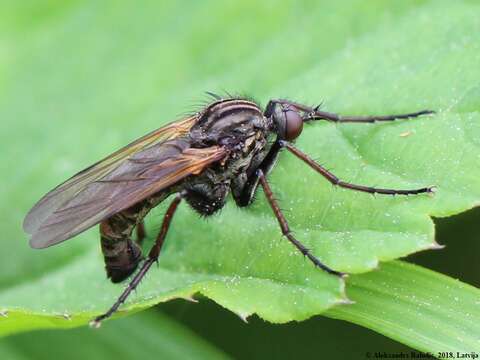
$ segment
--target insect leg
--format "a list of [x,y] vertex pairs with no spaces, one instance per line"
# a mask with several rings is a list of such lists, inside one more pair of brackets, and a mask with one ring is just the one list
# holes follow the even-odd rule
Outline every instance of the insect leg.
[[95,327],[99,327],[101,322],[114,314],[117,310],[125,301],[133,290],[137,287],[140,282],[149,270],[152,264],[157,261],[169,228],[174,214],[178,206],[182,199],[182,197],[179,193],[172,202],[164,216],[163,222],[155,243],[151,249],[146,260],[144,262],[137,273],[117,300],[107,312],[97,317],[91,322],[91,326]]
[[321,261],[311,254],[309,250],[292,235],[288,223],[279,207],[277,202],[273,195],[272,191],[268,183],[262,170],[258,168],[257,172],[259,179],[259,181],[263,189],[267,199],[278,221],[283,235],[305,256],[316,266],[322,269],[328,273],[338,276],[344,276],[345,274],[334,270],[325,265]]
[[325,120],[342,123],[350,122],[353,123],[371,123],[385,121],[392,121],[400,119],[404,119],[413,118],[423,115],[433,114],[435,112],[431,110],[423,110],[416,112],[404,114],[388,115],[359,116],[344,116],[333,113],[316,110],[304,117],[304,121],[321,120]]
[[[232,193],[236,202],[238,206],[242,207],[247,206],[252,203],[254,199],[254,195],[259,183],[258,170],[250,176],[239,192],[233,191]],[[258,169],[262,170],[262,174],[268,174],[272,169],[278,157],[279,152],[282,148],[278,141],[274,142],[268,153],[259,166]]]
[[389,189],[369,187],[368,186],[358,185],[343,181],[337,177],[332,173],[316,162],[307,155],[288,142],[280,141],[281,146],[286,148],[289,151],[323,176],[331,183],[341,187],[373,194],[402,195],[411,195],[425,193],[434,193],[437,187],[428,187],[416,189],[406,190]]
[[142,245],[144,238],[145,240],[146,234],[144,222],[142,219],[136,226],[137,241],[136,239],[137,244]]
[[403,114],[387,115],[359,116],[344,116],[337,114],[318,110],[320,106],[312,107],[287,100],[271,100],[272,105],[276,103],[289,106],[304,113],[303,118],[305,122],[316,120],[324,120],[342,123],[348,122],[359,123],[371,123],[385,121],[392,121],[402,119],[414,118],[423,115],[434,114],[435,112],[431,110],[423,110],[416,112]]

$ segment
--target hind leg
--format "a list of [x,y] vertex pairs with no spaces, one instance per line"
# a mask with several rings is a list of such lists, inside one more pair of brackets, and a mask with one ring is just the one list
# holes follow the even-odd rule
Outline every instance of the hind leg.
[[149,270],[152,264],[157,261],[173,217],[178,206],[182,199],[182,195],[178,194],[170,205],[165,214],[161,228],[154,245],[151,249],[146,260],[144,262],[137,273],[133,278],[127,287],[117,300],[107,312],[97,317],[91,322],[91,326],[95,327],[99,327],[102,321],[112,316],[122,304],[123,304],[130,294],[138,285]]
[[135,229],[136,231],[137,238],[136,239],[136,243],[140,246],[142,246],[143,242],[143,241],[146,237],[146,234],[144,222],[143,220],[137,224]]

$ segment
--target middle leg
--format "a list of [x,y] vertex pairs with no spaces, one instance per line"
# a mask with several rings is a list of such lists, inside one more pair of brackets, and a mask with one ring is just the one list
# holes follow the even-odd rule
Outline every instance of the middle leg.
[[266,197],[278,221],[283,235],[305,256],[316,266],[327,272],[327,273],[342,277],[347,274],[336,271],[330,268],[310,253],[309,249],[307,248],[293,236],[289,227],[288,223],[283,214],[278,204],[273,195],[273,193],[268,183],[262,170],[260,168],[257,172],[260,183],[264,191]]
[[309,157],[309,156],[301,151],[293,145],[285,141],[280,141],[281,146],[285,148],[323,176],[331,183],[340,187],[372,194],[401,195],[414,195],[424,193],[434,193],[436,188],[434,187],[428,187],[416,189],[406,190],[391,189],[377,188],[354,184],[341,180],[332,173]]

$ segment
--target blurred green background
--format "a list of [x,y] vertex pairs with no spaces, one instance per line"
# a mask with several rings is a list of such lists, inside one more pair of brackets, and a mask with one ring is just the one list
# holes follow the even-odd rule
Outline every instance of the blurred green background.
[[[353,39],[377,32],[420,11],[446,6],[442,1],[320,1],[204,1],[200,2],[148,1],[0,1],[0,141],[2,148],[0,172],[10,185],[0,188],[0,221],[5,245],[0,266],[0,285],[5,287],[33,278],[41,278],[42,271],[48,270],[41,256],[30,254],[25,237],[18,240],[22,218],[40,189],[47,189],[52,185],[48,179],[57,179],[78,168],[66,160],[73,156],[84,165],[91,162],[90,152],[106,154],[118,143],[123,143],[156,127],[159,114],[169,119],[192,108],[206,90],[234,90],[265,98],[289,94],[272,94],[272,90],[281,88],[287,78],[303,72],[338,51],[347,51]],[[408,348],[371,331],[355,325],[318,316],[300,323],[273,325],[252,316],[247,325],[233,314],[203,298],[198,304],[176,300],[128,318],[110,322],[97,332],[86,328],[60,331],[36,331],[0,339],[0,359],[83,358],[219,358],[286,359],[303,357],[351,359],[364,358],[365,353],[377,351],[398,352]],[[479,287],[478,256],[480,247],[477,234],[480,209],[474,209],[460,215],[437,220],[437,242],[448,245],[446,249],[415,254],[409,260]],[[63,263],[75,259],[75,250],[84,251],[82,244],[72,242],[69,249],[56,249],[47,256]],[[88,124],[98,124],[98,128],[81,126],[85,113],[89,114]],[[90,139],[91,149],[84,149],[85,138]],[[131,133],[119,132],[118,127],[131,129]],[[15,203],[10,202],[12,192],[16,193]],[[83,136],[75,136],[80,126]],[[22,156],[29,147],[30,157]],[[354,66],[347,71],[362,71]],[[47,146],[50,157],[42,150]],[[318,94],[320,100],[329,94]],[[99,128],[112,130],[99,133]]]

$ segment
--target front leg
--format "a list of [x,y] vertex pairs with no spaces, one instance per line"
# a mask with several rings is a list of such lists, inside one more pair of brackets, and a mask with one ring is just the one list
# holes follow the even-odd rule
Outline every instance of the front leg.
[[271,100],[267,106],[266,112],[266,116],[270,116],[275,105],[278,104],[291,108],[304,114],[302,116],[304,122],[316,120],[324,120],[341,123],[370,123],[390,121],[419,117],[420,116],[434,114],[436,111],[429,110],[425,110],[409,113],[389,115],[375,115],[359,116],[341,115],[334,113],[327,112],[319,110],[321,105],[313,107],[287,100],[281,99],[277,100]]

